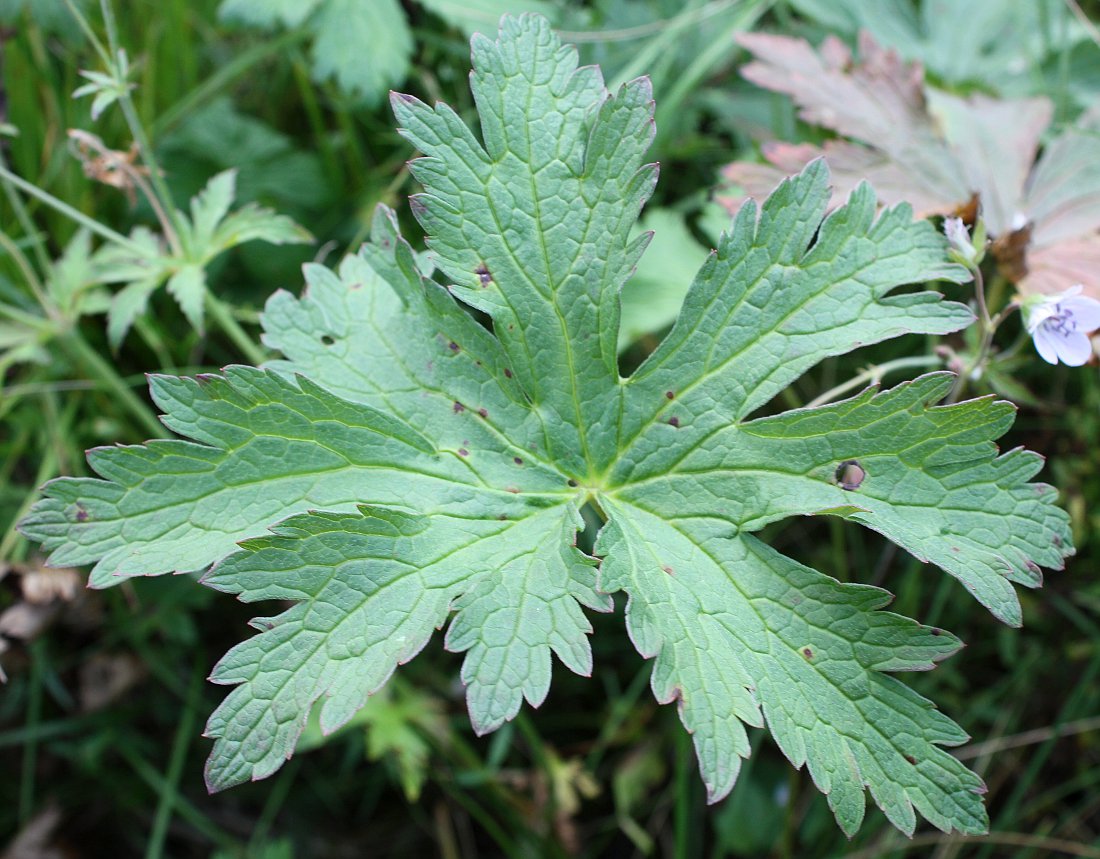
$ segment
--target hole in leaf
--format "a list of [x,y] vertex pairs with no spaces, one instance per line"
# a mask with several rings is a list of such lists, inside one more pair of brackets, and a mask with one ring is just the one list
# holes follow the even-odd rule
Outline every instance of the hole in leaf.
[[321,343],[327,347],[334,345],[336,339],[330,335],[326,334],[321,336]]
[[866,476],[866,470],[855,460],[846,460],[837,467],[835,474],[835,480],[837,485],[841,488],[847,491],[854,491],[860,487]]

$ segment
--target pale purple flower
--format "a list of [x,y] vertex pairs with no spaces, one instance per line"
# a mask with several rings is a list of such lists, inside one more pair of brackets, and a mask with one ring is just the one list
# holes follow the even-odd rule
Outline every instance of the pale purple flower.
[[955,251],[962,257],[960,261],[969,266],[976,264],[977,255],[967,227],[959,217],[947,217],[944,221],[944,232],[950,246]]
[[1050,364],[1056,364],[1060,361],[1070,366],[1080,366],[1086,363],[1093,353],[1089,333],[1100,328],[1100,301],[1080,295],[1083,289],[1082,285],[1076,285],[1058,295],[1037,298],[1025,305],[1027,328],[1041,357]]

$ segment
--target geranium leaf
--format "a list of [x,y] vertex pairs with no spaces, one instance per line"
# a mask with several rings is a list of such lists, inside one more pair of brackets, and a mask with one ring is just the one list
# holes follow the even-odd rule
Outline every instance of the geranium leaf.
[[[831,213],[827,169],[816,161],[759,207],[745,205],[693,282],[671,332],[633,376],[622,378],[618,367],[619,294],[646,244],[634,225],[656,177],[644,158],[653,115],[647,83],[637,80],[612,95],[538,17],[504,18],[498,40],[473,39],[480,137],[450,109],[398,95],[393,104],[407,135],[427,155],[412,167],[427,189],[413,203],[446,286],[426,276],[388,209],[378,208],[369,244],[334,271],[308,265],[304,295],[274,294],[264,314],[265,342],[284,356],[264,368],[230,367],[220,376],[152,379],[152,393],[177,440],[92,451],[89,462],[100,478],[54,480],[21,527],[51,550],[54,564],[94,563],[92,584],[103,587],[135,575],[207,569],[205,583],[248,600],[290,600],[282,614],[253,621],[259,634],[229,651],[213,679],[235,687],[207,725],[216,745],[206,773],[212,790],[271,774],[289,757],[312,712],[325,733],[338,729],[449,620],[445,646],[466,653],[461,673],[474,730],[488,732],[548,695],[553,657],[581,675],[593,669],[584,608],[606,611],[616,590],[628,594],[627,628],[640,653],[655,660],[651,684],[659,702],[679,701],[712,801],[729,793],[748,748],[744,725],[766,726],[795,766],[806,766],[846,832],[854,833],[864,815],[865,787],[895,826],[912,833],[918,813],[945,831],[980,832],[986,827],[981,781],[941,748],[964,741],[964,731],[887,672],[928,669],[959,647],[952,635],[882,610],[890,596],[879,588],[837,582],[772,550],[752,533],[783,518],[828,514],[866,525],[957,578],[1000,618],[1020,622],[1013,585],[1038,586],[1040,565],[1057,568],[1072,550],[1067,519],[1046,485],[1028,483],[1042,460],[1020,449],[998,456],[993,442],[1012,422],[1011,407],[988,399],[937,407],[951,380],[940,373],[828,406],[748,418],[825,357],[909,333],[944,334],[969,325],[971,312],[931,291],[890,292],[918,280],[966,280],[966,271],[948,262],[946,241],[904,205],[878,212],[874,192],[863,184]],[[576,548],[585,505],[604,520],[592,559]]]

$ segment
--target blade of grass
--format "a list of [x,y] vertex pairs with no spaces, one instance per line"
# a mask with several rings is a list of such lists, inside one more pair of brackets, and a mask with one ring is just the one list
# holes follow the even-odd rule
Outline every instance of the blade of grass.
[[145,853],[146,859],[160,859],[164,854],[164,847],[169,825],[179,799],[179,785],[190,744],[193,736],[198,707],[202,697],[203,669],[203,660],[196,655],[187,697],[174,739],[167,772],[161,789],[153,825]]
[[39,734],[37,729],[41,721],[43,697],[43,675],[46,644],[43,639],[36,639],[30,643],[29,650],[31,664],[30,669],[26,724],[27,737],[22,749],[22,759],[20,783],[18,819],[22,825],[27,825],[34,813]]

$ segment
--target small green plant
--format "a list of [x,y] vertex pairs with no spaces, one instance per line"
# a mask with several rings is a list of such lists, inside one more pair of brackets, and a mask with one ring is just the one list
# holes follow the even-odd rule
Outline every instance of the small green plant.
[[[827,515],[863,524],[951,574],[1001,621],[1022,622],[1014,585],[1039,586],[1041,565],[1057,569],[1072,550],[1067,520],[1046,484],[1029,483],[1043,460],[1019,448],[999,456],[993,442],[1012,424],[1012,406],[986,398],[940,407],[954,377],[940,372],[834,404],[749,419],[821,359],[908,333],[946,334],[971,324],[971,311],[932,292],[889,293],[913,281],[969,279],[968,270],[949,261],[946,240],[903,205],[877,214],[874,192],[865,184],[827,218],[828,175],[820,160],[778,188],[763,205],[745,204],[693,282],[671,332],[640,368],[624,379],[617,361],[619,294],[648,242],[629,235],[658,175],[644,157],[653,132],[651,87],[641,78],[610,95],[595,67],[582,68],[541,17],[504,18],[499,39],[473,38],[473,87],[482,124],[480,141],[452,109],[399,94],[392,101],[404,134],[425,156],[410,165],[426,192],[411,199],[446,285],[423,276],[389,209],[378,209],[371,242],[334,272],[309,265],[302,298],[278,292],[265,309],[265,342],[284,359],[193,378],[153,376],[150,387],[167,427],[185,438],[93,450],[88,461],[101,479],[56,479],[21,526],[62,564],[93,563],[92,586],[105,588],[133,576],[205,570],[205,584],[247,600],[291,600],[293,608],[252,622],[260,632],[221,659],[211,679],[235,687],[206,726],[215,743],[206,772],[211,790],[269,776],[291,755],[312,712],[325,733],[344,725],[450,619],[445,645],[466,655],[462,673],[473,728],[488,733],[549,694],[552,654],[579,675],[593,668],[584,607],[609,612],[613,593],[627,594],[626,625],[639,653],[654,660],[651,685],[659,702],[677,701],[712,802],[728,794],[750,749],[745,726],[765,726],[795,767],[806,765],[846,833],[855,833],[865,814],[865,788],[897,828],[912,833],[918,813],[945,831],[983,832],[982,781],[942,748],[967,739],[960,728],[888,672],[928,669],[960,647],[954,635],[883,610],[891,595],[877,587],[840,583],[781,554],[754,535],[768,524],[793,516]],[[576,547],[586,507],[602,521],[592,558]]]

